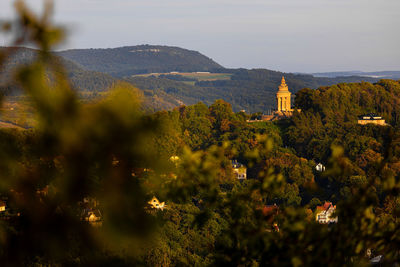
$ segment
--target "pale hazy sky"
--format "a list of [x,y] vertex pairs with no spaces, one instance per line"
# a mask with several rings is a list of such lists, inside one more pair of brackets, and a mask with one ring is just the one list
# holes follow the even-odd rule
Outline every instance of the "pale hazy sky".
[[[210,57],[225,67],[264,68],[289,72],[308,72],[354,70],[372,71],[377,70],[400,70],[400,0],[141,0],[56,0],[54,21],[68,28],[69,34],[64,48],[102,48],[144,44],[172,45],[198,51]],[[0,0],[0,19],[13,17],[12,0]],[[43,0],[27,0],[26,2],[37,10],[42,6]],[[2,44],[5,36],[0,36]]]

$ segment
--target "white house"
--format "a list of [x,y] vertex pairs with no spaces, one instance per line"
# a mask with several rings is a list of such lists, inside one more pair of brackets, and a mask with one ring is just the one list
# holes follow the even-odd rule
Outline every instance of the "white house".
[[321,172],[325,171],[325,167],[322,163],[318,163],[320,164],[316,165],[315,169],[320,172]]
[[317,221],[322,224],[337,223],[338,221],[338,217],[334,217],[332,216],[333,214],[336,210],[336,205],[334,205],[330,202],[326,202],[326,200],[323,206],[317,206],[316,211],[316,221]]

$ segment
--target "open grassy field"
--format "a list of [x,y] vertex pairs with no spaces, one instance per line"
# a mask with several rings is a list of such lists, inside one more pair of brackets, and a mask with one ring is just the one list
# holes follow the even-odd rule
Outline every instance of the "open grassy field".
[[155,73],[147,74],[133,75],[133,77],[144,77],[155,76],[157,77],[161,75],[177,75],[182,76],[188,78],[195,79],[199,81],[205,81],[226,80],[230,80],[232,75],[233,74],[227,73],[219,73],[199,72],[182,73],[180,72],[173,72],[169,73]]
[[0,108],[0,120],[1,122],[0,127],[5,128],[17,128],[19,126],[23,128],[28,128],[36,126],[36,121],[34,117],[34,109],[31,102],[25,97],[8,97],[4,99]]

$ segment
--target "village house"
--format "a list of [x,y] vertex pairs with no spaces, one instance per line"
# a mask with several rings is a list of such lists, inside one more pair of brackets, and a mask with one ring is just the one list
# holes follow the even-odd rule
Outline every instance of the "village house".
[[5,202],[1,200],[0,203],[0,212],[4,212],[6,209],[6,203]]
[[363,125],[369,124],[373,124],[378,125],[385,126],[387,125],[384,119],[380,116],[374,113],[370,113],[368,114],[362,115],[358,117],[358,124]]
[[44,197],[48,195],[49,190],[49,186],[47,185],[44,187],[36,190],[37,195],[40,196]]
[[[279,206],[275,204],[271,205],[266,205],[262,208],[262,212],[263,216],[267,219],[267,222],[271,225],[273,230],[277,232],[280,232],[279,227],[276,221],[276,217],[279,213]],[[270,229],[266,230],[269,232],[272,230]]]
[[248,179],[247,178],[247,169],[244,165],[240,163],[236,160],[232,160],[232,168],[236,178],[240,180]]
[[338,217],[334,217],[332,216],[333,214],[336,210],[336,205],[334,205],[330,202],[325,201],[324,205],[316,207],[316,221],[322,224],[338,223]]
[[88,208],[84,209],[81,216],[81,220],[89,223],[94,226],[100,226],[102,223],[102,217],[101,213],[99,209],[95,209]]
[[149,204],[151,208],[155,209],[164,210],[162,209],[166,208],[165,202],[160,202],[155,196],[147,203]]
[[84,197],[82,202],[81,205],[87,207],[96,208],[100,204],[98,200],[96,198],[87,196],[88,197]]
[[318,163],[320,164],[317,164],[315,168],[318,172],[322,172],[325,171],[325,167],[322,163]]
[[180,162],[180,157],[176,155],[174,155],[169,158],[170,162],[172,162],[177,168]]

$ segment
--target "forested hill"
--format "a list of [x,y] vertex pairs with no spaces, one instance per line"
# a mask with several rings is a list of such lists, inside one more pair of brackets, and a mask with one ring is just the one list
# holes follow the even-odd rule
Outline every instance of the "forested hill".
[[[75,63],[60,57],[54,57],[55,63],[57,64],[61,64],[65,67],[69,80],[71,81],[72,87],[79,91],[83,91],[98,92],[107,90],[118,80],[111,76],[103,73],[85,70]],[[13,78],[13,73],[16,67],[31,62],[37,54],[37,50],[21,47],[0,47],[3,52],[6,48],[9,53],[12,49],[12,56],[8,58],[4,65],[0,70],[0,92],[7,95],[19,94],[18,86],[12,82]]]
[[219,71],[231,74],[230,79],[207,81],[197,81],[192,84],[182,81],[172,80],[171,75],[166,75],[162,77],[130,77],[125,79],[150,95],[157,96],[168,95],[183,102],[185,104],[192,104],[201,101],[208,105],[212,104],[216,99],[222,99],[230,103],[234,111],[238,111],[243,109],[249,112],[264,112],[275,107],[275,96],[282,77],[284,76],[291,92],[295,93],[299,90],[305,87],[315,89],[321,86],[327,86],[347,82],[376,82],[379,80],[372,78],[355,76],[351,77],[325,78],[318,78],[308,75],[285,73],[263,69],[255,69],[251,70],[243,69],[225,69]]
[[104,72],[112,75],[116,77],[128,76],[133,74],[150,73],[161,73],[175,71],[183,72],[206,71],[212,71],[223,67],[209,58],[196,51],[189,50],[176,47],[147,45],[141,45],[137,46],[129,46],[117,48],[103,49],[75,49],[58,52],[58,54],[67,59],[71,60],[80,64],[89,70]]
[[[379,161],[384,155],[386,147],[391,137],[387,134],[391,131],[391,127],[384,127],[372,125],[358,125],[357,120],[360,115],[368,113],[375,113],[383,117],[388,124],[394,127],[396,133],[400,125],[400,81],[388,80],[381,80],[376,83],[344,83],[327,87],[322,87],[316,90],[304,88],[296,94],[296,106],[301,109],[301,113],[296,114],[291,118],[289,127],[285,135],[287,145],[295,149],[300,156],[318,161],[327,162],[331,155],[331,145],[338,145],[342,147],[346,155],[350,160],[352,174],[347,175],[347,179],[351,175],[366,175],[370,167],[368,162]],[[395,163],[394,173],[399,174],[400,164]],[[392,151],[398,155],[400,150]]]
[[[377,78],[351,76],[347,77],[323,78],[310,75],[286,73],[264,69],[224,69],[218,64],[196,52],[183,49],[160,46],[136,46],[112,49],[90,49],[65,51],[57,54],[65,56],[66,54],[73,55],[77,58],[66,59],[62,57],[55,57],[58,63],[64,65],[73,87],[86,96],[92,95],[87,93],[107,91],[116,81],[124,80],[143,90],[145,97],[145,109],[152,110],[170,109],[183,104],[188,105],[201,101],[208,105],[212,104],[216,99],[222,99],[232,104],[233,111],[238,111],[243,109],[249,112],[264,112],[275,107],[275,94],[283,75],[292,94],[305,87],[315,89],[321,86],[327,86],[345,82],[378,82]],[[5,94],[14,94],[18,91],[15,85],[8,83],[12,76],[12,71],[16,65],[31,61],[37,52],[27,48],[18,48],[18,52],[6,62],[5,67],[0,70],[0,90]],[[210,75],[211,79],[197,78],[187,78],[181,73],[164,75],[136,76],[128,75],[121,78],[113,77],[108,73],[121,75],[128,74],[136,71],[140,71],[139,66],[143,71],[156,72],[179,70],[193,71],[202,70],[211,70],[211,67],[218,67]],[[85,69],[90,62],[97,64],[99,72]],[[187,67],[180,69],[176,68],[179,64]],[[106,58],[108,63],[100,64]],[[135,57],[142,61],[134,61]],[[154,65],[154,70],[148,67]],[[17,49],[15,48],[0,48],[4,49]],[[214,77],[220,75],[221,79]],[[201,70],[199,66],[203,66]]]
[[[79,65],[71,61],[55,55],[53,59],[56,65],[62,65],[64,68],[71,84],[72,88],[76,90],[82,97],[87,98],[95,97],[100,92],[104,92],[110,90],[115,83],[123,82],[123,80],[113,77],[108,74],[99,72],[91,71],[85,69]],[[33,61],[37,54],[37,50],[21,47],[0,47],[0,52],[7,50],[7,53],[13,54],[6,61],[4,65],[0,69],[0,94],[10,96],[20,95],[22,91],[14,81],[14,75],[17,67]],[[160,90],[156,91],[150,90],[142,90],[144,93],[144,100],[143,110],[152,111],[166,109],[171,109],[184,103],[194,103],[196,99],[183,102],[174,96]]]

